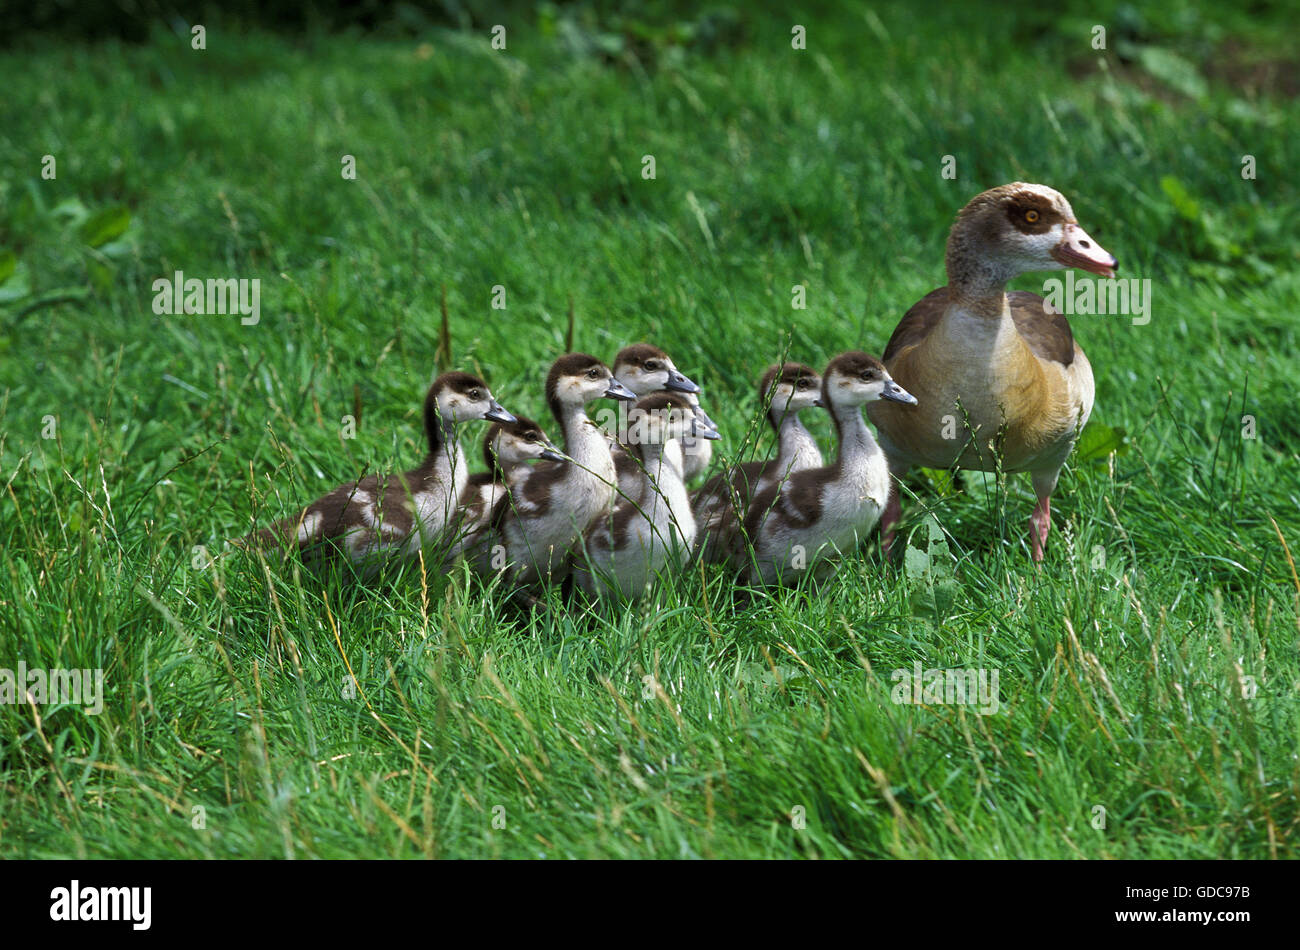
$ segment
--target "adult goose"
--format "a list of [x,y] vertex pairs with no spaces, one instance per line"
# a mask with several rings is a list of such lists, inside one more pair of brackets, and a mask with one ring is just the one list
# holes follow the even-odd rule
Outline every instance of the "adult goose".
[[[1030,526],[1033,559],[1041,561],[1050,527],[1050,499],[1061,469],[1094,405],[1094,381],[1090,363],[1073,337],[1068,321],[1036,293],[1004,291],[1006,282],[1025,272],[1075,267],[1109,278],[1118,267],[1117,261],[1081,228],[1068,201],[1058,191],[1040,184],[1014,182],[978,194],[960,211],[949,235],[946,250],[947,285],[928,294],[905,314],[884,350],[883,361],[893,378],[917,398],[917,406],[873,402],[866,411],[878,430],[894,476],[901,477],[913,465],[943,469],[955,465],[982,471],[1002,470],[1029,473],[1037,499]],[[882,521],[882,537],[887,551],[901,510],[895,482]]]

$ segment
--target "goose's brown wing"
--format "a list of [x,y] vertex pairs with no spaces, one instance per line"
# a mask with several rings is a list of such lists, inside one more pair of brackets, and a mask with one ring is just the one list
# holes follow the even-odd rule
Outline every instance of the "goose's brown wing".
[[894,358],[903,351],[919,343],[937,326],[948,305],[948,288],[945,286],[929,293],[909,309],[897,326],[884,351],[882,360],[888,368]]
[[1068,367],[1074,362],[1076,349],[1074,339],[1067,318],[1053,307],[1042,297],[1031,292],[1017,291],[1007,294],[1011,315],[1019,333],[1034,354],[1041,359],[1056,362]]
[[[1067,318],[1036,294],[1024,291],[1014,291],[1007,295],[1011,314],[1018,331],[1032,352],[1041,359],[1054,361],[1068,367],[1073,363],[1075,352],[1074,340]],[[897,326],[885,349],[882,360],[888,368],[899,354],[923,341],[938,324],[948,306],[949,298],[948,287],[943,287],[931,292],[911,307]]]

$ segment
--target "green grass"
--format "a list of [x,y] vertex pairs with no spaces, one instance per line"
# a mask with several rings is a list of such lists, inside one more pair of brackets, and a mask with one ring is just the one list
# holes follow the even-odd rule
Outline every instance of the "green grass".
[[[146,46],[52,44],[0,55],[8,105],[0,131],[0,243],[17,265],[0,292],[0,664],[105,670],[105,711],[0,706],[0,855],[11,857],[696,857],[1294,857],[1300,786],[1300,587],[1281,541],[1300,549],[1297,412],[1297,107],[1282,88],[1231,85],[1219,45],[1232,39],[1241,62],[1270,59],[1286,18],[1240,23],[1203,11],[1110,31],[1199,66],[1206,89],[1182,91],[1167,67],[1088,48],[1089,24],[1120,22],[1102,10],[997,23],[976,14],[828,13],[807,17],[809,50],[791,51],[789,21],[761,17],[712,47],[655,37],[637,60],[575,54],[573,30],[512,23],[506,52],[490,50],[486,32],[287,38],[209,30],[206,52],[162,31]],[[883,563],[873,544],[825,585],[739,597],[721,575],[679,577],[635,608],[556,608],[527,625],[474,578],[430,569],[366,589],[222,550],[223,541],[362,472],[409,466],[421,455],[419,404],[435,367],[444,287],[456,366],[483,372],[505,406],[542,418],[541,381],[575,311],[575,347],[609,357],[627,341],[655,340],[702,384],[726,454],[739,451],[756,409],[752,380],[783,352],[816,366],[848,347],[879,352],[906,306],[942,281],[942,242],[953,213],[978,190],[1018,178],[1049,183],[1067,194],[1085,227],[1154,291],[1152,322],[1080,315],[1071,322],[1097,373],[1097,423],[1128,432],[1124,454],[1068,466],[1057,493],[1047,562],[1031,567],[1025,525],[1032,503],[1024,478],[964,478],[957,493],[911,484],[912,572]],[[261,278],[261,320],[153,314],[151,281],[179,269],[188,276]],[[1002,712],[891,703],[891,671],[912,666],[998,669]],[[77,232],[84,214],[121,206],[131,214],[125,234],[93,251]],[[357,439],[340,439],[341,418],[360,404]],[[792,285],[807,285],[808,309],[791,309]],[[340,177],[342,155],[357,156],[357,180]],[[1241,155],[1255,155],[1259,177],[1242,180]],[[507,287],[507,310],[488,308],[496,284]],[[58,159],[56,180],[40,178],[45,153]],[[944,155],[956,157],[957,180],[939,176]]]

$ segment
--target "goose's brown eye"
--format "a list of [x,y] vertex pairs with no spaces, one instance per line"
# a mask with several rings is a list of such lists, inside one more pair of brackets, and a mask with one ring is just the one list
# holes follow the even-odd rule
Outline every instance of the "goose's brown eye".
[[799,378],[796,385],[798,389],[802,390],[806,390],[810,384],[808,380],[804,378]]
[[644,370],[652,372],[658,370],[658,365],[654,360],[649,360],[644,363]]
[[870,382],[875,378],[875,374],[869,370],[862,373],[860,378],[864,381]]
[[593,367],[587,374],[588,378],[593,379],[599,378],[599,370]]
[[481,390],[474,389],[468,394],[470,399],[474,401],[479,401],[482,397]]
[[1040,215],[1037,210],[1031,209],[1025,212],[1025,218],[1027,222],[1032,224],[1038,222]]

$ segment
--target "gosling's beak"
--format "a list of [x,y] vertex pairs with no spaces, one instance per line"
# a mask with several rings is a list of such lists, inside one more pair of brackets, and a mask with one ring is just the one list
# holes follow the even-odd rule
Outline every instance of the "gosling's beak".
[[696,405],[693,409],[696,421],[703,423],[707,428],[717,429],[717,425],[700,406]]
[[691,394],[699,393],[701,390],[699,386],[691,380],[680,373],[675,371],[670,371],[668,379],[664,386],[665,390],[676,391]]
[[697,406],[691,426],[690,434],[694,437],[706,440],[718,440],[722,437],[715,423],[701,410]]
[[562,462],[567,461],[567,457],[554,446],[550,446],[541,453],[540,458],[543,459],[556,462]]
[[881,394],[881,398],[909,405],[916,405],[918,401],[915,397],[892,380],[887,380]]
[[611,377],[608,388],[604,394],[604,398],[610,398],[628,401],[636,400],[637,395],[616,379]]
[[1053,258],[1066,267],[1075,267],[1107,278],[1112,277],[1119,267],[1117,260],[1110,253],[1106,251],[1079,226],[1071,223],[1065,225],[1064,238],[1052,251]]
[[516,417],[511,413],[506,410],[498,403],[493,400],[490,405],[490,407],[483,417],[484,419],[496,422],[509,424],[517,421]]

